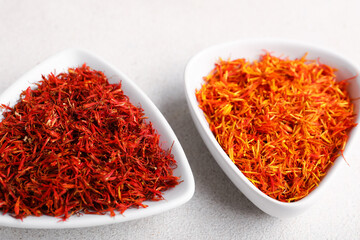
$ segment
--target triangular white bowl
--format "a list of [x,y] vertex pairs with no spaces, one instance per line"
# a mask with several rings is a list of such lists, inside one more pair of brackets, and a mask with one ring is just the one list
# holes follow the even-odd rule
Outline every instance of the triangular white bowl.
[[169,148],[173,142],[172,152],[177,163],[177,167],[174,172],[174,176],[179,176],[183,182],[163,194],[164,200],[158,201],[144,201],[148,208],[131,208],[125,211],[122,215],[118,213],[114,218],[108,214],[104,215],[98,215],[84,214],[80,216],[72,216],[64,222],[58,218],[47,216],[36,217],[30,216],[23,219],[23,221],[13,218],[7,214],[3,215],[0,214],[0,226],[5,226],[23,228],[70,228],[87,227],[129,221],[157,214],[179,206],[190,200],[194,193],[195,187],[193,175],[184,152],[174,132],[162,114],[140,88],[135,85],[127,76],[110,64],[96,56],[86,51],[75,49],[70,49],[59,53],[43,62],[24,75],[0,95],[0,104],[8,104],[12,106],[18,101],[20,93],[29,86],[34,87],[33,83],[38,82],[43,74],[46,76],[50,73],[58,73],[65,72],[70,67],[76,67],[80,66],[84,63],[96,70],[103,71],[108,78],[110,83],[115,83],[122,82],[122,88],[124,92],[130,99],[131,103],[144,109],[144,113],[153,124],[153,126],[161,136],[160,138],[163,148]]
[[[194,56],[188,63],[185,70],[185,92],[189,108],[194,122],[203,140],[216,161],[226,174],[243,194],[259,208],[270,215],[280,218],[283,218],[295,216],[303,212],[313,204],[326,186],[331,185],[335,172],[346,163],[340,156],[316,189],[303,199],[296,202],[289,203],[281,202],[269,197],[253,185],[234,164],[218,143],[210,129],[202,111],[198,106],[195,94],[195,90],[200,88],[204,82],[203,77],[209,74],[214,67],[214,64],[221,58],[224,60],[240,58],[244,58],[251,61],[260,59],[258,57],[268,51],[272,54],[279,57],[300,58],[308,51],[307,59],[318,59],[323,63],[338,69],[337,76],[339,80],[357,76],[351,81],[348,89],[351,98],[360,97],[360,80],[359,75],[360,71],[357,66],[338,54],[320,47],[300,42],[274,39],[250,39],[227,43],[211,47],[202,51]],[[360,126],[351,131],[349,140],[344,155],[347,156],[346,152],[351,149],[354,138]],[[359,101],[354,101],[355,108],[355,112],[359,113]],[[358,116],[355,121],[358,122]]]

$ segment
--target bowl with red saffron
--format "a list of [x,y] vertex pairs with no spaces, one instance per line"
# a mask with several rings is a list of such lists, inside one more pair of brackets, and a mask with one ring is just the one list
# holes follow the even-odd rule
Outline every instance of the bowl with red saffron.
[[86,227],[128,221],[153,215],[179,206],[189,201],[194,192],[194,179],[184,151],[170,126],[160,112],[147,96],[125,75],[114,67],[92,54],[81,50],[71,49],[55,55],[37,66],[18,80],[0,96],[1,111],[0,134],[0,208],[0,225],[25,228],[65,228]]
[[351,147],[352,142],[357,130],[360,90],[359,68],[348,60],[334,52],[309,44],[292,41],[278,40],[245,40],[211,47],[195,55],[189,62],[185,71],[185,90],[188,104],[192,117],[201,136],[218,164],[241,192],[260,209],[272,216],[283,218],[295,216],[305,211],[321,196],[321,192],[330,184],[336,173],[346,162],[343,158]]

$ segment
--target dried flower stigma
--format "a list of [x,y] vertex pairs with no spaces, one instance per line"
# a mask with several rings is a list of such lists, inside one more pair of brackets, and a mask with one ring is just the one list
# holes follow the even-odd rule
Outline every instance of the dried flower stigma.
[[346,90],[348,81],[336,81],[335,69],[315,61],[306,61],[306,55],[300,59],[291,60],[279,58],[266,53],[259,60],[251,63],[242,58],[230,61],[219,60],[214,69],[204,78],[205,82],[200,89],[196,91],[196,97],[214,135],[221,146],[233,162],[252,183],[267,195],[280,201],[287,202],[297,201],[305,197],[315,188],[344,149],[347,139],[349,130],[355,126],[353,107]]
[[4,213],[9,213],[19,219],[30,215],[39,216],[44,214],[59,217],[65,220],[72,215],[85,213],[94,214],[104,214],[108,212],[114,217],[116,211],[123,212],[130,207],[146,207],[142,202],[148,200],[161,200],[164,191],[179,184],[179,177],[173,176],[173,169],[177,166],[170,149],[164,151],[160,145],[160,136],[146,119],[142,108],[132,105],[119,84],[110,84],[103,72],[94,70],[84,64],[82,67],[70,69],[65,73],[43,76],[36,89],[29,88],[22,93],[17,104],[13,107],[3,105],[3,119],[0,123],[0,208]]

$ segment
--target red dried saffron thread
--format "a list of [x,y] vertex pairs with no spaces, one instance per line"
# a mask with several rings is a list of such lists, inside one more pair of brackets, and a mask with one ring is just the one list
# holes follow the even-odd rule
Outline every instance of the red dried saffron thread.
[[316,187],[332,165],[337,157],[343,152],[348,138],[347,132],[355,126],[353,108],[346,90],[347,81],[337,81],[334,73],[335,69],[315,61],[306,61],[306,55],[300,59],[291,60],[278,58],[266,53],[259,60],[251,63],[242,58],[231,61],[220,60],[208,76],[204,78],[205,84],[195,93],[200,106],[203,111],[209,124],[211,130],[221,146],[231,159],[242,172],[253,184],[270,197],[285,202],[291,202],[299,200],[306,196]]
[[130,207],[146,207],[142,201],[149,200],[157,201],[163,199],[162,192],[179,184],[179,178],[173,175],[173,170],[177,165],[170,150],[163,150],[160,145],[158,135],[150,122],[146,122],[142,107],[133,106],[121,88],[121,84],[109,84],[107,78],[102,72],[94,70],[84,64],[83,66],[58,75],[50,74],[47,78],[43,76],[36,89],[28,89],[22,93],[18,102],[13,108],[3,105],[3,119],[0,123],[0,209],[4,212],[21,219],[29,215],[40,216],[44,214],[59,217],[65,220],[72,215],[84,213],[93,214],[104,214],[109,211],[111,216],[115,216],[115,210],[122,213]]

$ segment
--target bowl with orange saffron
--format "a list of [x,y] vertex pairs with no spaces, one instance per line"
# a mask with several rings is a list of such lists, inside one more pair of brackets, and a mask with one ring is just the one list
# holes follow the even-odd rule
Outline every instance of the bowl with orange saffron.
[[311,206],[331,182],[336,171],[346,164],[346,156],[355,134],[359,109],[359,68],[344,57],[323,48],[303,43],[280,40],[247,40],[218,45],[205,50],[194,56],[189,62],[185,71],[185,85],[188,104],[197,129],[218,164],[232,181],[247,198],[267,214],[280,218],[293,217],[303,212]]

